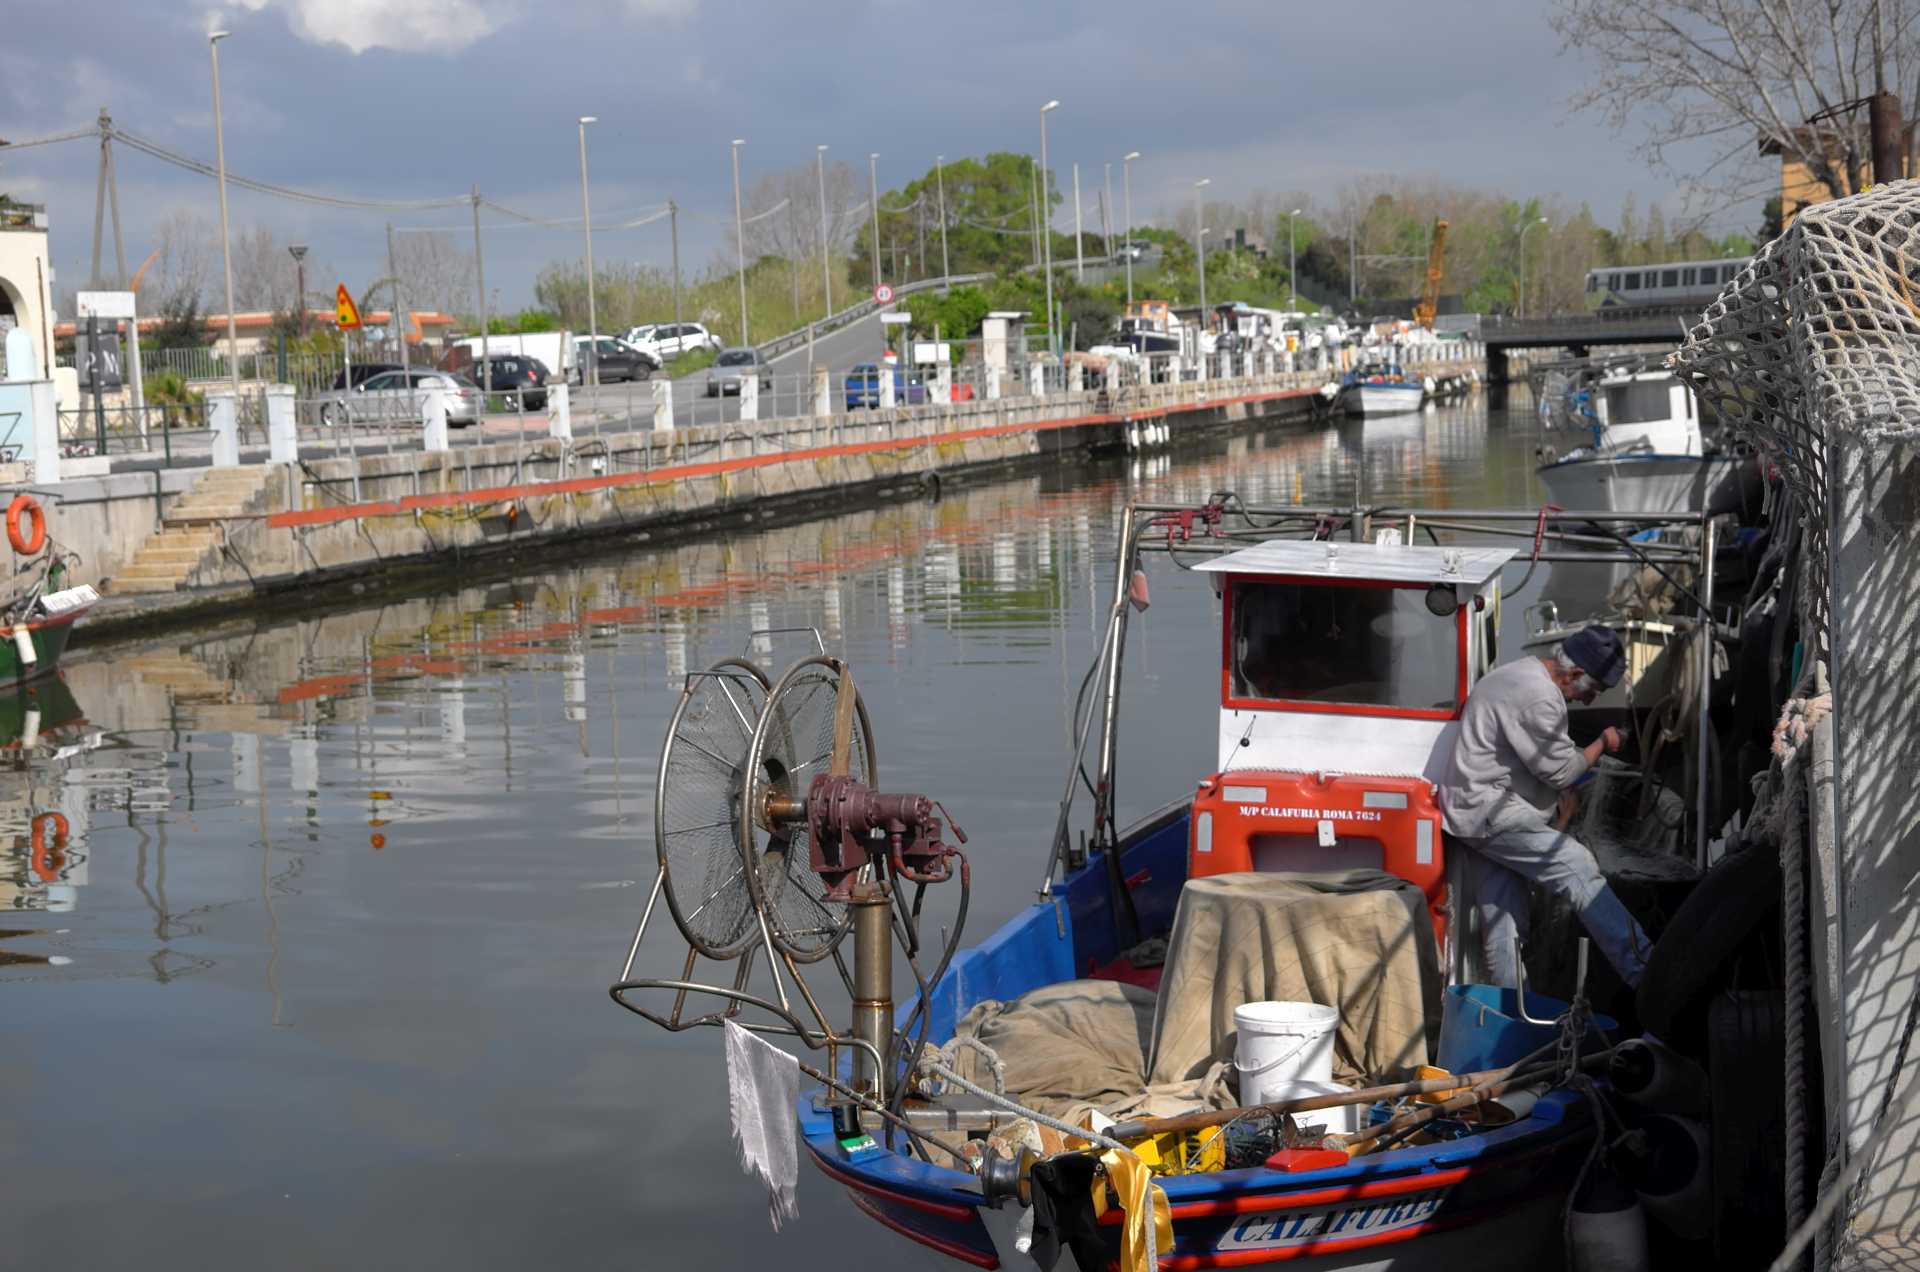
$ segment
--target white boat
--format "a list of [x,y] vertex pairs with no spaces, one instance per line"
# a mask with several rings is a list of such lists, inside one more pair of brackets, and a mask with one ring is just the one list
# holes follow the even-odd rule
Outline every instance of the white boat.
[[1366,416],[1399,414],[1420,410],[1427,391],[1422,381],[1409,378],[1398,365],[1387,363],[1368,363],[1348,374],[1342,382],[1337,400],[1339,406],[1347,415]]
[[1590,413],[1582,417],[1592,432],[1592,442],[1550,459],[1536,470],[1551,502],[1565,509],[1660,514],[1702,510],[1714,488],[1731,474],[1737,461],[1732,456],[1706,453],[1696,403],[1690,390],[1664,369],[1610,374],[1593,385]]

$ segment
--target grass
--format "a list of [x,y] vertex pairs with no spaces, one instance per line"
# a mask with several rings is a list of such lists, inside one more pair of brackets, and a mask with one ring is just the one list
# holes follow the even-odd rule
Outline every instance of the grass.
[[692,374],[704,369],[711,365],[717,356],[716,352],[706,347],[681,354],[667,362],[661,373],[671,378],[678,378]]

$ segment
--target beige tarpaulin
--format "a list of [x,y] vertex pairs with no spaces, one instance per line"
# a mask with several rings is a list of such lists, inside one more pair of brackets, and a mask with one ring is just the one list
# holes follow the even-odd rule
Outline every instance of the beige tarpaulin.
[[[1379,871],[1357,871],[1315,875],[1240,874],[1190,881],[1183,892],[1160,994],[1110,980],[1078,980],[1042,987],[1012,1002],[985,1001],[968,1012],[955,1031],[990,1046],[1002,1062],[1007,1095],[1055,1116],[1089,1105],[1119,1116],[1169,1113],[1201,1103],[1232,1103],[1217,1078],[1233,1053],[1233,1008],[1242,1002],[1266,999],[1317,1001],[1341,1008],[1342,1022],[1336,1042],[1335,1075],[1345,1081],[1395,1074],[1428,1059],[1428,1020],[1437,1021],[1440,982],[1425,899],[1415,887]],[[976,1055],[963,1049],[955,1058],[958,1070],[983,1083],[991,1079]]]

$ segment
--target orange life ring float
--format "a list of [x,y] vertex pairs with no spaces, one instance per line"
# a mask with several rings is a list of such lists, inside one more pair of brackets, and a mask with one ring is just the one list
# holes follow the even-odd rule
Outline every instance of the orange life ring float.
[[[68,818],[58,811],[38,814],[31,822],[31,866],[34,874],[43,882],[52,882],[58,879],[66,864],[64,848],[67,842],[70,828]],[[50,822],[54,827],[53,843],[50,847],[47,842],[46,827]]]
[[[22,493],[15,496],[9,506],[6,516],[7,537],[15,552],[24,555],[37,554],[45,544],[47,536],[45,515],[38,501],[29,494]],[[22,533],[22,518],[31,522],[31,535]]]

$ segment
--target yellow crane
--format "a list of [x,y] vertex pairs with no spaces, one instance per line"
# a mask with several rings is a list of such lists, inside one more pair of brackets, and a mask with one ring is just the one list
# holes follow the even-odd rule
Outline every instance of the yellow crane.
[[1449,222],[1436,217],[1431,238],[1422,299],[1414,308],[1413,319],[1417,324],[1429,330],[1433,329],[1444,272],[1445,244]]

